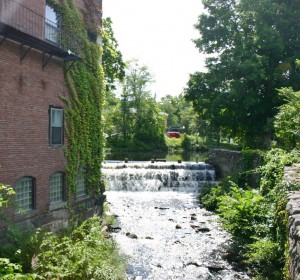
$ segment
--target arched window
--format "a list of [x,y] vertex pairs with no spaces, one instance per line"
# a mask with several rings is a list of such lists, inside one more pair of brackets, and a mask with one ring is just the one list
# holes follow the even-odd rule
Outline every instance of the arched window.
[[64,200],[64,174],[61,172],[56,172],[58,173],[54,173],[50,178],[50,204],[61,202]]
[[33,177],[26,176],[19,179],[16,183],[15,192],[16,190],[16,195],[17,213],[21,213],[29,211],[33,209],[34,207],[34,191],[35,181]]

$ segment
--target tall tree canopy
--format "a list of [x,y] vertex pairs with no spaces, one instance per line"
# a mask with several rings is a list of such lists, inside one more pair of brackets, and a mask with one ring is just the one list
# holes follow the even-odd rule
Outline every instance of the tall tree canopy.
[[103,53],[102,59],[102,63],[105,75],[106,86],[108,91],[115,88],[115,82],[119,80],[123,80],[125,73],[125,64],[123,60],[122,53],[118,49],[118,43],[114,35],[113,29],[112,27],[113,23],[111,18],[104,18],[102,24],[103,26],[102,31]]
[[195,41],[197,48],[205,54],[209,55],[206,61],[207,72],[203,73],[197,72],[191,75],[187,87],[185,96],[187,100],[193,101],[193,105],[199,114],[212,128],[217,129],[224,135],[237,139],[243,146],[252,147],[262,147],[273,130],[273,118],[283,101],[279,98],[277,89],[286,86],[291,86],[294,90],[299,90],[299,72],[296,67],[295,62],[296,58],[300,56],[300,23],[299,19],[300,9],[300,0],[203,0],[205,13],[199,16],[198,23],[194,26],[200,31],[201,37]]
[[116,146],[136,149],[151,148],[164,148],[165,118],[160,109],[154,97],[152,97],[149,87],[153,80],[153,78],[147,66],[141,66],[136,59],[132,61],[128,62],[125,71],[126,74],[124,79],[120,88],[121,92],[118,99],[117,110],[113,113],[114,132],[108,140],[112,146]]

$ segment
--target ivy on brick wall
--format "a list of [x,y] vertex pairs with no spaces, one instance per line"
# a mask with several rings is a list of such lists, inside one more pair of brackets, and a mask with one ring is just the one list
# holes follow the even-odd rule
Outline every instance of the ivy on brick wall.
[[53,7],[62,16],[62,29],[69,30],[77,36],[77,42],[80,42],[80,47],[79,54],[84,60],[75,63],[67,73],[65,79],[70,93],[69,97],[61,96],[65,102],[65,116],[67,143],[65,150],[65,155],[67,159],[66,174],[67,185],[71,191],[76,192],[76,184],[78,171],[82,169],[85,171],[85,178],[89,194],[96,196],[101,192],[100,188],[101,172],[101,164],[103,160],[104,146],[103,118],[102,113],[105,95],[104,73],[100,62],[102,51],[101,46],[93,42],[88,39],[88,31],[94,34],[100,35],[100,29],[97,25],[97,18],[89,0],[84,0],[89,16],[89,20],[84,20],[82,15],[74,3],[74,0],[51,0],[46,2]]

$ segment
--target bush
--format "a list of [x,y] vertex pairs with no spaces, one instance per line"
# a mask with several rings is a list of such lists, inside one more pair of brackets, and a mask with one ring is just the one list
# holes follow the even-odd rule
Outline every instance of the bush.
[[227,179],[220,184],[210,189],[204,188],[200,201],[209,209],[214,209],[220,215],[223,227],[233,235],[233,243],[230,258],[235,261],[241,261],[240,266],[247,265],[248,269],[255,276],[251,279],[262,280],[276,280],[289,279],[287,267],[288,261],[288,253],[287,249],[288,239],[287,233],[288,215],[286,211],[286,193],[300,188],[299,186],[283,183],[284,167],[298,161],[298,153],[294,151],[287,153],[280,149],[272,149],[265,154],[264,159],[265,164],[257,169],[261,177],[259,189],[244,189],[232,181]]
[[211,211],[215,211],[218,207],[218,205],[221,199],[221,197],[230,191],[230,187],[235,184],[234,183],[231,179],[231,177],[224,178],[221,182],[214,186],[212,186],[209,184],[204,185],[201,189],[200,191],[199,198],[200,202],[207,210]]
[[282,267],[282,263],[284,260],[284,256],[278,243],[273,241],[268,238],[262,238],[253,243],[248,246],[248,251],[245,255],[247,258],[247,263],[251,265],[252,269],[256,275],[260,275],[260,279],[264,279],[281,280],[282,278],[282,271],[278,268]]
[[99,217],[94,217],[87,220],[80,226],[74,230],[70,236],[59,238],[51,233],[46,233],[39,231],[36,236],[36,242],[40,244],[40,248],[37,252],[33,259],[33,266],[40,279],[68,279],[77,280],[89,279],[118,280],[124,279],[125,271],[124,258],[119,255],[117,249],[116,244],[110,239],[105,238],[101,232],[101,222]]
[[194,135],[184,135],[184,137],[182,143],[182,148],[186,150],[193,151],[201,151],[207,149],[202,138],[198,136]]
[[9,259],[5,258],[0,258],[0,278],[4,280],[27,280],[36,279],[36,275],[31,274],[27,274],[25,275],[21,274],[22,270],[22,269],[21,265],[17,264],[11,263]]
[[[104,280],[118,280],[125,279],[125,258],[119,255],[117,246],[112,240],[105,237],[101,232],[103,225],[100,217],[93,217],[83,222],[83,223],[69,234],[62,237],[59,237],[52,233],[38,229],[35,233],[25,232],[16,228],[10,228],[8,237],[9,242],[0,249],[1,255],[5,255],[10,259],[2,259],[2,264],[0,261],[0,279],[37,279],[42,280],[46,279],[75,280],[95,279]],[[35,274],[29,274],[23,275],[22,272],[32,273],[33,270]]]
[[264,209],[263,199],[264,199],[258,191],[259,190],[246,190],[240,189],[237,185],[233,185],[230,189],[229,193],[221,197],[218,207],[217,211],[221,217],[221,220],[225,229],[229,230],[230,232],[235,238],[240,240],[245,243],[250,243],[254,236],[263,234],[261,231],[261,224],[266,225],[266,209]]
[[184,137],[184,136],[180,138],[170,138],[166,136],[165,135],[165,140],[167,147],[169,151],[175,151],[182,150],[182,144]]

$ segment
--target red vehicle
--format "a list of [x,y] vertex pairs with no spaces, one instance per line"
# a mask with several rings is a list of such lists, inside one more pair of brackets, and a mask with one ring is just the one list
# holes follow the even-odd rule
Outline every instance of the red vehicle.
[[182,135],[178,132],[173,132],[169,131],[166,133],[167,137],[172,138],[180,138],[181,136]]

